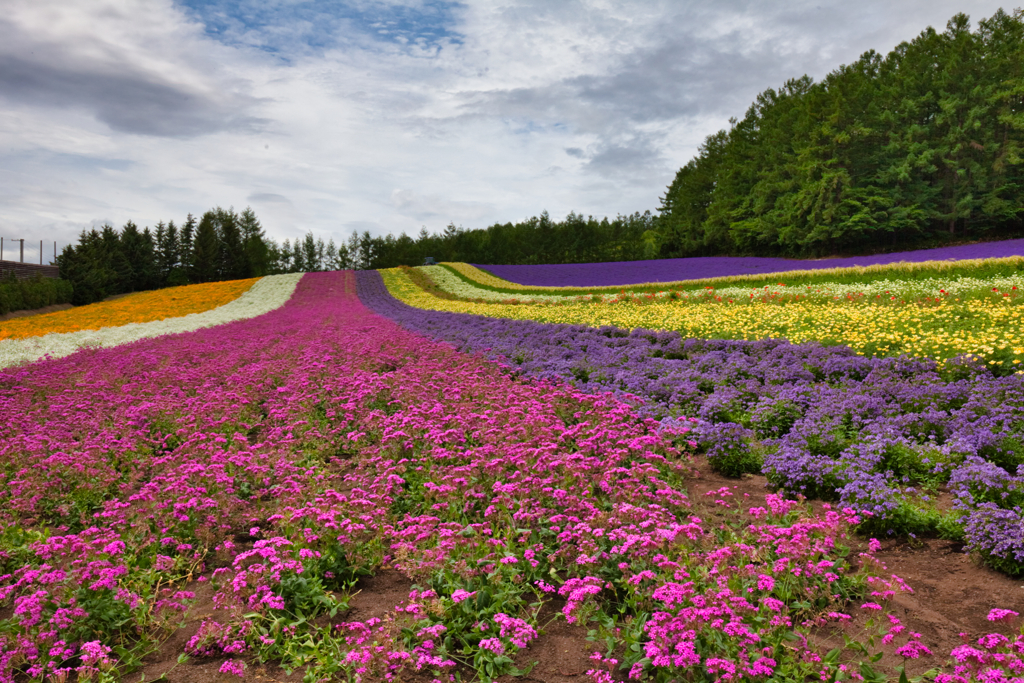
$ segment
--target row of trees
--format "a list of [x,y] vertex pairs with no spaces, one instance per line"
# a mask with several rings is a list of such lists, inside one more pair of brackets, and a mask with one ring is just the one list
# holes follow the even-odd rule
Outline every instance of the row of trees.
[[275,266],[274,243],[267,239],[255,213],[249,207],[239,214],[231,210],[218,208],[205,212],[198,221],[190,214],[180,227],[173,222],[158,223],[154,231],[147,227],[141,230],[130,220],[119,232],[109,225],[81,232],[77,244],[66,246],[56,259],[62,278],[69,280],[74,287],[73,304],[83,304],[98,301],[110,295],[187,284],[254,277],[268,274]]
[[443,232],[432,234],[423,229],[415,239],[403,233],[399,236],[371,237],[368,232],[350,239],[348,246],[350,260],[359,267],[374,268],[421,264],[427,255],[443,261],[460,261],[485,264],[525,264],[598,262],[636,260],[657,257],[658,236],[655,230],[655,217],[648,212],[602,219],[571,213],[561,221],[552,220],[546,211],[539,216],[515,223],[495,224],[486,228],[468,230],[450,223]]
[[423,229],[415,239],[405,235],[372,236],[367,230],[339,244],[308,233],[302,238],[279,244],[266,236],[263,227],[250,207],[239,213],[217,207],[203,214],[198,221],[190,214],[180,227],[172,221],[141,229],[131,220],[119,231],[109,225],[81,232],[77,244],[66,246],[57,259],[62,278],[73,283],[75,304],[91,303],[116,294],[187,284],[246,278],[278,273],[380,268],[421,264],[428,255],[439,260],[484,263],[562,263],[644,259],[657,256],[658,241],[654,217],[648,213],[599,220],[571,213],[562,221],[553,221],[546,213],[519,223],[497,224],[484,229],[469,230],[451,225],[437,235]]
[[119,231],[109,225],[83,231],[76,244],[66,246],[56,260],[62,277],[73,285],[72,303],[83,304],[99,301],[111,295],[189,284],[248,278],[280,273],[384,267],[376,255],[384,253],[377,245],[393,242],[393,238],[373,238],[367,233],[353,233],[347,243],[336,245],[332,239],[327,242],[308,233],[304,238],[278,243],[266,236],[263,226],[250,207],[240,213],[218,207],[205,212],[198,220],[190,213],[180,227],[172,221],[141,229],[130,220]]
[[871,50],[854,63],[841,67],[816,84],[808,76],[788,81],[782,89],[762,92],[742,119],[706,139],[697,156],[679,171],[662,201],[658,226],[660,252],[666,256],[766,253],[816,255],[932,244],[1021,231],[1024,206],[1024,11],[998,12],[972,31],[967,15],[955,15],[941,34],[930,28],[910,42],[902,43],[885,57]]

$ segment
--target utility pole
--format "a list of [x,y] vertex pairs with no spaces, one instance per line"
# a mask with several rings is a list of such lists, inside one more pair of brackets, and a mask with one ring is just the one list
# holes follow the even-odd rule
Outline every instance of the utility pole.
[[40,240],[39,255],[39,265],[43,265],[43,240]]
[[19,240],[20,244],[20,262],[24,264],[24,238],[20,238]]

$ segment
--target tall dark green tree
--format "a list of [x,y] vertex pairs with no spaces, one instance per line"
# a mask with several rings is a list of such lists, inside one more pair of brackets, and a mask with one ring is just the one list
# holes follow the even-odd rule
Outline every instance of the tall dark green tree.
[[215,211],[211,210],[204,213],[198,223],[192,249],[192,258],[190,280],[195,283],[213,282],[219,280],[222,269],[221,256],[221,242],[217,227],[217,217]]
[[189,213],[182,227],[180,236],[178,264],[185,276],[186,281],[190,279],[193,272],[194,250],[194,243],[197,225],[196,220],[193,215]]
[[238,217],[233,210],[226,210],[219,207],[207,213],[212,215],[212,219],[220,244],[220,251],[218,279],[229,280],[247,278],[250,271],[246,252],[243,246],[242,235],[238,222]]
[[302,258],[307,272],[318,272],[324,270],[324,266],[325,246],[322,238],[317,239],[313,236],[312,232],[308,232],[302,242]]
[[243,248],[245,265],[243,277],[260,277],[269,273],[270,269],[268,242],[262,226],[255,213],[250,206],[245,208],[238,217],[238,226],[240,231]]
[[172,219],[167,224],[162,248],[158,246],[158,261],[163,282],[165,286],[179,286],[187,283],[187,277],[180,266],[181,247],[178,228]]
[[72,304],[81,305],[102,301],[108,295],[116,292],[116,273],[112,270],[107,248],[101,233],[95,229],[80,232],[77,244],[65,246],[56,260],[62,278],[71,282],[73,289]]

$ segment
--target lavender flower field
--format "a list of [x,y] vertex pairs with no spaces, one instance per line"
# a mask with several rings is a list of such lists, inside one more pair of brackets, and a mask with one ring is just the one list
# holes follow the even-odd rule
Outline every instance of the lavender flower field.
[[[955,493],[962,531],[979,552],[1012,568],[1018,541],[1006,532],[1016,501],[1014,417],[1022,399],[1017,376],[998,379],[967,363],[940,374],[924,360],[860,358],[843,349],[769,342],[683,341],[676,335],[540,324],[420,311],[390,298],[377,272],[306,274],[286,304],[256,317],[0,369],[0,474],[0,681],[230,680],[385,681],[559,681],[882,680],[927,672],[937,681],[1012,680],[1024,666],[1018,604],[994,604],[960,646],[917,632],[899,606],[914,589],[884,565],[882,538],[904,508],[931,524],[911,486],[926,488],[939,479]],[[730,474],[763,465],[782,493],[700,485],[698,449]],[[566,678],[566,642],[587,664]],[[834,499],[811,505],[784,494],[802,492]],[[878,501],[857,492],[873,484]]]
[[[1024,573],[1024,520],[1020,508],[1024,479],[1017,471],[1024,461],[1024,376],[996,377],[981,364],[961,359],[940,371],[935,361],[907,358],[866,358],[846,348],[768,340],[755,342],[682,339],[678,333],[537,323],[425,311],[400,303],[388,293],[376,272],[358,273],[361,297],[369,307],[415,331],[468,352],[482,352],[525,375],[569,381],[586,392],[619,392],[644,398],[640,410],[669,426],[686,425],[699,437],[714,468],[731,476],[763,470],[772,485],[793,494],[835,501],[871,515],[863,527],[877,534],[944,533],[964,542],[996,566],[1015,575]],[[940,515],[931,500],[940,487],[949,487],[954,511]]]
[[518,284],[539,287],[586,287],[615,286],[700,279],[744,275],[758,275],[803,270],[816,270],[912,262],[995,258],[1024,255],[1024,239],[864,256],[812,260],[748,257],[705,257],[602,263],[527,265],[484,265],[478,266],[498,277]]

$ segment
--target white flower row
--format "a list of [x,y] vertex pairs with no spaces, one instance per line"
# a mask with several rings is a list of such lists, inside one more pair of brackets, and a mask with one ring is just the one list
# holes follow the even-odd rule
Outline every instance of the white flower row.
[[524,302],[548,302],[552,301],[561,302],[569,300],[579,296],[579,294],[570,295],[514,294],[503,292],[498,292],[475,286],[462,279],[443,266],[421,266],[417,268],[424,272],[436,284],[445,291],[461,298],[478,299],[486,301],[501,302],[513,300]]
[[479,299],[498,302],[512,300],[534,302],[559,301],[570,301],[581,296],[590,297],[585,292],[574,292],[570,294],[510,294],[506,292],[496,292],[471,285],[450,270],[441,265],[422,265],[417,268],[424,271],[433,283],[446,292],[467,299]]
[[[995,289],[1001,291],[1024,290],[1024,275],[1011,275],[984,279],[962,276],[948,278],[886,279],[857,283],[842,283],[828,282],[802,286],[790,287],[779,285],[758,288],[740,287],[727,287],[713,290],[716,296],[723,298],[737,298],[770,294],[798,294],[812,298],[830,299],[861,295],[867,297],[895,297],[901,299],[925,297],[957,296]],[[697,290],[689,293],[693,295],[707,290]]]
[[[850,296],[879,297],[904,299],[926,297],[959,296],[998,288],[1001,292],[1010,291],[1015,287],[1024,292],[1024,274],[983,279],[960,276],[950,278],[886,279],[857,283],[825,282],[807,286],[790,287],[780,284],[757,288],[745,286],[682,288],[675,290],[676,295],[684,299],[704,298],[712,295],[721,299],[740,301],[773,295],[796,294],[812,299],[830,300]],[[563,295],[497,292],[470,284],[441,266],[423,266],[422,270],[443,290],[461,298],[500,302],[514,300],[526,303],[564,302],[579,299],[598,301],[613,301],[622,298],[619,293],[595,293],[575,292]],[[667,299],[672,293],[669,289],[652,293],[655,300]],[[638,297],[647,298],[652,294],[636,293]]]
[[41,336],[0,341],[0,369],[35,361],[45,357],[62,358],[86,347],[105,348],[126,344],[142,339],[193,331],[259,316],[281,307],[292,297],[302,273],[263,277],[237,299],[211,310],[163,320],[66,333],[53,333]]

